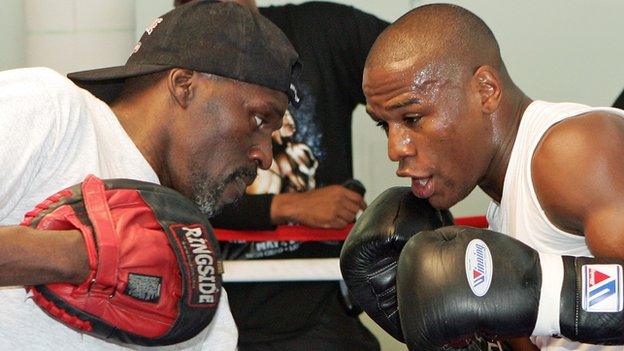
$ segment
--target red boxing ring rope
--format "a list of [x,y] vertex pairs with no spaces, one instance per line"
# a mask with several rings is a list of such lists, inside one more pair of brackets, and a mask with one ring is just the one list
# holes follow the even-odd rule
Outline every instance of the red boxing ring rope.
[[[350,224],[342,229],[326,229],[314,228],[298,225],[286,225],[278,226],[275,230],[259,231],[232,230],[215,228],[216,235],[219,241],[321,241],[344,241],[354,224]],[[487,228],[488,224],[485,216],[473,216],[469,217],[463,217],[455,218],[454,224],[468,226],[479,228]]]

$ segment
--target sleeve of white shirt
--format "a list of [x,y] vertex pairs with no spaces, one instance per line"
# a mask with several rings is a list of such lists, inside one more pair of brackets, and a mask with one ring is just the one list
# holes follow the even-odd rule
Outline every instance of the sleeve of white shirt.
[[57,149],[66,132],[69,121],[69,114],[62,108],[64,101],[73,98],[67,95],[75,94],[70,82],[63,76],[54,71],[44,68],[30,68],[5,71],[0,73],[0,221],[10,213],[20,199],[29,189],[37,175],[45,165],[47,160]]

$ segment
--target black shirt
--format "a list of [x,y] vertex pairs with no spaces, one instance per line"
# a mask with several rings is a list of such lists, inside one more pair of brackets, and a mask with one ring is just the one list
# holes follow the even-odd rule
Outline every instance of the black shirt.
[[[274,228],[270,221],[271,192],[302,191],[333,184],[339,184],[352,178],[351,118],[354,107],[365,102],[361,87],[363,69],[367,54],[377,36],[389,24],[377,18],[348,6],[322,2],[310,2],[299,5],[290,5],[261,8],[260,12],[278,26],[291,41],[300,56],[302,71],[295,84],[303,102],[296,108],[290,105],[289,110],[296,131],[293,135],[286,134],[279,142],[274,140],[275,159],[282,157],[296,169],[294,182],[279,172],[265,172],[263,176],[274,177],[278,185],[278,190],[266,188],[257,190],[257,195],[246,195],[239,204],[227,208],[211,221],[216,228],[265,230]],[[312,327],[319,319],[328,303],[337,301],[338,289],[337,282],[298,282],[294,283],[260,283],[226,284],[232,312],[239,328],[240,343],[257,342],[292,337]],[[222,253],[226,259],[339,257],[342,242],[279,242],[221,243]],[[287,150],[298,157],[288,157]]]
[[623,93],[621,93],[613,104],[613,107],[621,109],[624,109],[624,91],[621,92]]

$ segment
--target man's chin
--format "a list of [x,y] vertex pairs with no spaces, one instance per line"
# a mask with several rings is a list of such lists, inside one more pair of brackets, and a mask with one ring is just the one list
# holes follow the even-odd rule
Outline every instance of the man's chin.
[[447,210],[455,204],[456,203],[453,203],[447,199],[443,197],[433,195],[435,196],[432,196],[427,199],[430,205],[434,208],[438,210]]
[[221,195],[218,202],[217,206],[217,210],[219,210],[225,206],[233,205],[239,202],[242,198],[245,193],[245,187],[238,186],[234,183],[229,186],[226,189]]
[[206,213],[209,217],[210,218],[214,217],[218,215],[223,211],[224,207],[225,207],[237,201],[225,202],[224,203],[223,198],[220,198],[212,207],[209,212],[210,213]]

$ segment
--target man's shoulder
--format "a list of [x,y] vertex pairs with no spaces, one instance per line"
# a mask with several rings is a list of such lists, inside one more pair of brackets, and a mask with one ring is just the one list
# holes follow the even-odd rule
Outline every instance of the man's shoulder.
[[533,164],[541,166],[538,170],[534,169],[533,171],[547,171],[551,173],[565,170],[571,172],[585,165],[593,164],[610,155],[617,158],[621,158],[621,151],[624,146],[624,113],[613,109],[613,111],[607,110],[591,109],[580,114],[566,118],[552,125],[542,136],[533,154]]
[[9,70],[0,72],[0,88],[16,101],[21,97],[30,99],[32,103],[37,103],[40,98],[49,103],[56,98],[72,98],[80,95],[80,89],[67,78],[63,75],[49,68],[41,67],[35,67],[31,68],[22,68]]
[[563,119],[547,130],[536,147],[531,159],[531,174],[536,195],[548,218],[560,228],[570,232],[581,232],[581,219],[589,210],[589,204],[599,204],[605,199],[610,198],[612,194],[624,191],[619,185],[624,171],[624,158],[621,151],[624,147],[624,118],[615,111],[591,109],[580,114]]
[[41,128],[51,128],[49,124],[77,109],[72,107],[84,103],[82,90],[61,74],[49,68],[36,67],[38,68],[26,68],[9,70],[0,72],[0,89],[3,93],[2,106],[7,117],[2,121],[6,124],[20,125],[27,123],[22,127],[29,128],[28,124],[35,120]]
[[31,67],[29,68],[20,68],[8,70],[0,72],[0,81],[6,84],[10,82],[21,83],[36,83],[46,85],[51,84],[61,86],[70,86],[73,84],[66,77],[52,69],[45,67]]

